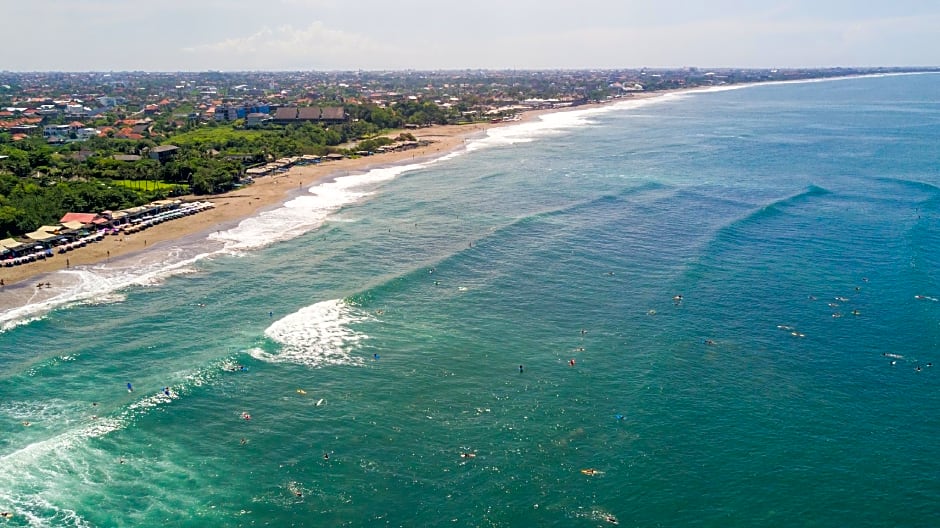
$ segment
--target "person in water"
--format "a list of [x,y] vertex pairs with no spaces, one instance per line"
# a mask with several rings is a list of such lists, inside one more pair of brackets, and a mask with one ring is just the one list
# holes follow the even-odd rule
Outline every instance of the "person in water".
[[127,388],[128,392],[132,392],[133,390],[132,384],[129,381],[127,384]]
[[524,372],[524,368],[523,365],[519,365],[519,372],[522,373]]

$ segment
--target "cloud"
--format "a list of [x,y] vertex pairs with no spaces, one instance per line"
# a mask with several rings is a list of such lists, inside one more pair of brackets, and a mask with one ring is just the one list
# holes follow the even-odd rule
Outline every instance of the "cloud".
[[388,61],[396,52],[394,48],[383,44],[363,35],[327,27],[324,23],[317,21],[305,27],[297,28],[289,24],[272,28],[266,26],[250,35],[225,39],[217,42],[184,48],[184,52],[190,56],[188,62],[219,65],[210,67],[214,69],[241,70],[260,69],[345,69],[374,67]]

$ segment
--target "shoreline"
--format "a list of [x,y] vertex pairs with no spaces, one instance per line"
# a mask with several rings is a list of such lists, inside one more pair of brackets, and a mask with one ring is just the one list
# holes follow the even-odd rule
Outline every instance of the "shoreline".
[[32,280],[53,289],[62,285],[49,278],[56,272],[78,267],[88,267],[132,256],[141,252],[158,250],[161,245],[180,239],[205,235],[224,226],[227,228],[261,212],[280,206],[311,187],[350,174],[360,174],[371,170],[414,163],[422,163],[463,149],[469,140],[484,136],[489,129],[517,125],[535,120],[544,115],[548,114],[608,107],[619,103],[662,97],[666,95],[693,91],[696,89],[679,89],[655,92],[639,92],[630,97],[569,107],[523,111],[519,120],[461,125],[438,125],[416,130],[395,130],[385,134],[391,136],[410,131],[418,140],[429,140],[429,144],[414,149],[293,167],[286,173],[257,178],[251,185],[217,195],[185,196],[187,200],[211,201],[215,207],[193,215],[153,226],[146,230],[130,235],[106,236],[102,241],[39,261],[14,267],[0,267],[0,277],[4,283],[1,289],[19,289],[33,286]]

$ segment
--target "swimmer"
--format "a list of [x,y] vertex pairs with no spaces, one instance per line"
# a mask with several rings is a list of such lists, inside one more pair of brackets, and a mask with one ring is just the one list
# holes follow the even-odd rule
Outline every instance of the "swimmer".
[[917,372],[921,372],[922,369],[921,369],[920,365],[918,365],[915,367],[915,371]]
[[580,332],[582,336],[585,335],[586,335],[587,331],[586,329],[581,329]]
[[574,360],[573,358],[569,360],[569,366],[574,367],[576,363],[575,358]]
[[23,426],[27,427],[31,426],[31,423],[28,421],[23,421],[22,424]]
[[604,520],[611,524],[618,525],[619,521],[612,515],[608,515],[606,516],[605,516]]
[[13,517],[13,514],[10,512],[0,512],[0,517],[8,519]]
[[813,295],[809,295],[808,298],[810,300],[817,300],[817,297]]
[[269,311],[269,317],[273,317],[273,311]]
[[251,417],[249,413],[245,412],[243,412],[242,415],[241,415],[243,419],[247,421],[251,419]]
[[523,365],[519,365],[519,373],[523,373],[524,372],[524,368]]
[[927,368],[929,368],[933,366],[932,362],[928,362],[926,365]]
[[301,395],[305,395],[308,393],[305,390],[301,389],[297,389],[296,392]]
[[246,445],[248,442],[247,438],[241,438],[240,441],[240,445]]
[[616,420],[621,421],[625,419],[624,415],[622,414],[616,414],[615,417]]
[[373,359],[376,360],[380,359],[380,356],[376,353],[373,354]]
[[703,342],[707,345],[714,345],[716,344],[713,340],[709,339],[705,339]]
[[168,397],[171,396],[170,388],[168,387],[164,387],[163,390],[163,394]]
[[475,458],[476,454],[474,453],[462,453],[460,454],[461,458]]
[[832,314],[833,319],[834,318],[841,318],[842,316],[843,315],[839,312],[836,312]]
[[592,468],[587,468],[589,469],[582,469],[581,472],[582,474],[590,476],[594,476],[598,475],[603,473],[602,472]]
[[326,453],[326,451],[323,455],[323,459],[325,460],[329,460],[329,453]]

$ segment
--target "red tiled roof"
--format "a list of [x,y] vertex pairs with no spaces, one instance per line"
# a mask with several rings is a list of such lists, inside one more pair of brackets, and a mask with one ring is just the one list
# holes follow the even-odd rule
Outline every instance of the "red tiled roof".
[[60,219],[59,223],[64,223],[72,221],[78,221],[87,224],[92,223],[98,215],[94,213],[70,213],[72,212],[66,214]]

